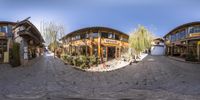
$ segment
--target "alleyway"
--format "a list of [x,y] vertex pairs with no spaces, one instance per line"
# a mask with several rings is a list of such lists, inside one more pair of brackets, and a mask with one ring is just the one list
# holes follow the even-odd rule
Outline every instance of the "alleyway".
[[81,71],[73,68],[69,65],[64,65],[63,62],[56,58],[54,59],[49,53],[44,56],[36,59],[30,62],[29,66],[23,66],[15,68],[12,68],[8,65],[0,65],[0,96],[1,100],[30,100],[59,100],[73,98],[96,98],[103,99],[107,98],[120,99],[132,99],[143,100],[147,99],[150,100],[154,100],[162,98],[162,100],[200,100],[200,68],[199,64],[192,64],[175,61],[163,56],[147,56],[142,62],[128,66],[118,70],[110,72],[94,73]]

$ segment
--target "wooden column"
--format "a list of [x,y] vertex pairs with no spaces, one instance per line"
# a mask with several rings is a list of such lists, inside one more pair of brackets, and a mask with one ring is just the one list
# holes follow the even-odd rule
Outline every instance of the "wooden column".
[[189,53],[189,42],[190,41],[186,40],[186,57]]
[[197,56],[199,62],[200,60],[200,42],[197,42]]
[[117,57],[117,46],[115,46],[115,60]]
[[121,45],[119,48],[119,57],[121,57]]
[[106,45],[106,61],[108,61],[108,47]]
[[99,59],[101,56],[101,39],[100,32],[98,32],[98,55]]
[[93,54],[93,46],[92,42],[93,42],[91,35],[93,33],[89,32],[91,33],[88,33],[90,42],[89,48],[90,52],[89,50],[90,54],[91,57]]

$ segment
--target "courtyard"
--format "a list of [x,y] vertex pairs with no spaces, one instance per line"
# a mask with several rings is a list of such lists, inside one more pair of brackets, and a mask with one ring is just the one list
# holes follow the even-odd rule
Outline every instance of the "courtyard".
[[70,99],[74,100],[85,99],[99,99],[97,100],[105,99],[118,100],[122,99],[151,100],[200,100],[200,71],[199,64],[186,63],[173,60],[165,56],[153,56],[149,55],[142,61],[111,72],[87,72],[75,69],[70,65],[65,65],[61,60],[57,58],[53,58],[52,54],[45,54],[45,55],[30,61],[27,66],[22,66],[14,68],[10,67],[11,66],[3,63],[0,67],[0,97],[3,100],[63,100]]

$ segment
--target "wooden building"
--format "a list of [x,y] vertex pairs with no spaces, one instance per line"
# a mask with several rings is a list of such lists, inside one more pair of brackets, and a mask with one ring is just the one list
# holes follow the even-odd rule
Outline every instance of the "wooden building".
[[42,54],[44,49],[44,47],[43,43],[45,42],[43,38],[37,28],[27,19],[24,20],[19,22],[17,22],[17,24],[13,27],[14,35],[14,41],[20,43],[20,50],[21,62],[22,64],[27,62],[27,61],[36,57]]
[[106,61],[110,59],[119,58],[121,55],[121,53],[126,52],[128,49],[128,40],[129,36],[126,34],[117,30],[105,27],[87,27],[89,28],[85,28],[74,31],[68,34],[61,39],[63,43],[63,46],[66,52],[72,55],[83,55],[90,56],[94,55],[99,58],[104,58],[104,61]]
[[43,51],[44,44],[43,46],[44,41],[40,33],[36,27],[28,20],[30,18],[28,18],[24,20],[19,22],[12,22],[4,21],[0,21],[0,63],[10,63],[10,61],[12,57],[14,54],[11,53],[11,50],[13,50],[13,43],[16,42],[20,44],[20,60],[23,65],[24,60],[25,61],[28,60],[40,55]]
[[186,58],[189,56],[194,56],[195,58],[196,59],[200,61],[200,23],[199,21],[197,22],[193,22],[184,24],[177,27],[172,30],[164,36],[166,47],[166,55],[176,56]]
[[12,29],[15,24],[16,26],[16,23],[15,22],[1,21],[0,22],[0,63],[9,63],[9,53],[11,46],[12,43],[11,42],[13,38],[13,36]]

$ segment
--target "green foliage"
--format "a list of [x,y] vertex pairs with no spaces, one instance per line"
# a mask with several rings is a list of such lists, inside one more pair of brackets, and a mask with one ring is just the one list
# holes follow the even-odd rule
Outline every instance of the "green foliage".
[[138,54],[146,49],[150,48],[151,47],[152,35],[144,26],[139,26],[138,29],[137,29],[130,35],[129,40],[129,44],[130,48],[134,49],[136,55],[138,55]]
[[18,43],[13,43],[13,47],[11,51],[12,56],[11,61],[11,65],[14,67],[20,66],[21,65],[20,60],[20,44]]
[[185,59],[186,61],[190,61],[194,62],[199,61],[195,58],[197,57],[191,52],[188,54],[187,54]]
[[99,62],[96,61],[96,57],[93,55],[94,56],[89,56],[89,65],[91,66]]
[[96,62],[96,57],[94,56],[90,56],[88,57],[84,55],[77,56],[73,56],[65,54],[62,54],[61,59],[63,60],[67,63],[71,65],[77,66],[78,67],[82,69],[88,68],[93,65],[97,63],[99,62],[97,60]]
[[73,64],[74,66],[78,66],[79,64],[78,57],[73,57]]
[[79,58],[80,64],[80,68],[85,69],[83,68],[88,68],[89,66],[89,62],[88,58],[84,55],[81,55]]

